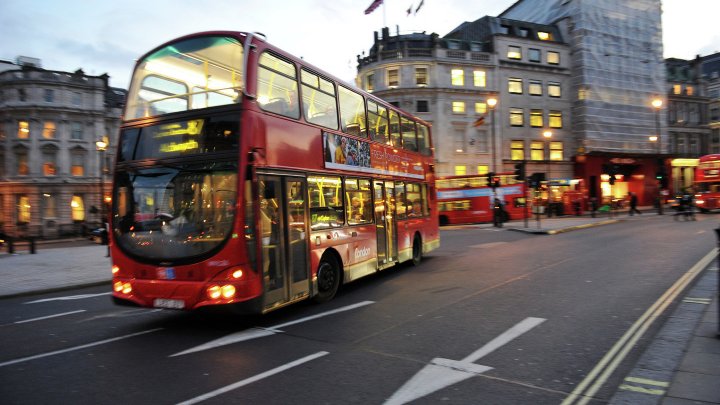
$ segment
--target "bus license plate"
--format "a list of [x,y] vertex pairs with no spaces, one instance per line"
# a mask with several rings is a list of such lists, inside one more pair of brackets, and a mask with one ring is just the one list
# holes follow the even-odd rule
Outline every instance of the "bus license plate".
[[158,298],[154,300],[154,307],[158,308],[177,309],[183,309],[185,305],[184,301],[182,300]]

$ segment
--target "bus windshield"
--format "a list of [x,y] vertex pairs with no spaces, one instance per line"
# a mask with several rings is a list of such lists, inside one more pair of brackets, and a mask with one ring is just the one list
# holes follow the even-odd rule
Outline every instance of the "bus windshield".
[[205,36],[175,42],[156,51],[139,61],[132,77],[132,82],[127,98],[125,117],[126,120],[223,105],[239,102],[243,84],[243,46],[237,39],[223,36]]
[[120,172],[116,175],[114,229],[118,245],[133,255],[151,260],[179,260],[205,254],[221,244],[231,234],[237,190],[237,166],[235,162],[199,162],[156,166]]

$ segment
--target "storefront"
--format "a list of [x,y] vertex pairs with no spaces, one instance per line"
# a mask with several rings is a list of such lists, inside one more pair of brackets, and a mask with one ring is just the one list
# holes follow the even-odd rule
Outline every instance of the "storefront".
[[[668,158],[644,155],[618,154],[588,154],[575,156],[575,171],[576,177],[583,180],[588,192],[588,199],[596,198],[599,204],[606,204],[616,200],[626,200],[630,192],[638,196],[638,205],[655,205],[660,192],[660,183],[666,183],[671,195],[672,191],[671,173],[668,169]],[[665,177],[664,181],[658,177]]]

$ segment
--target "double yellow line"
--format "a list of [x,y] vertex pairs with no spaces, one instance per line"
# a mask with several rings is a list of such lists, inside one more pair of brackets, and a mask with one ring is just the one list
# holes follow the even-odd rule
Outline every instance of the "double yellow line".
[[568,405],[573,404],[580,405],[587,404],[607,380],[637,342],[652,324],[678,296],[702,271],[718,254],[717,249],[713,249],[699,261],[672,285],[628,330],[616,343],[586,377],[560,405]]

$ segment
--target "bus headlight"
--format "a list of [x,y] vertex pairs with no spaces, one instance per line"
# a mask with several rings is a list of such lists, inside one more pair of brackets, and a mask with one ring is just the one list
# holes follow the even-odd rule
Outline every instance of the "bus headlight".
[[121,292],[125,294],[128,294],[132,292],[132,287],[130,283],[128,282],[116,281],[113,285],[113,290],[116,292]]
[[216,285],[210,286],[207,290],[207,296],[212,299],[220,299],[221,297],[225,299],[230,299],[234,297],[236,293],[236,288],[232,285],[227,284],[222,286]]

